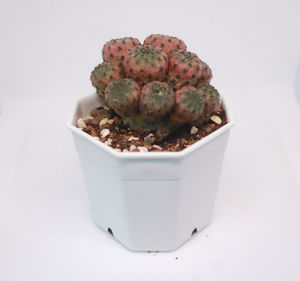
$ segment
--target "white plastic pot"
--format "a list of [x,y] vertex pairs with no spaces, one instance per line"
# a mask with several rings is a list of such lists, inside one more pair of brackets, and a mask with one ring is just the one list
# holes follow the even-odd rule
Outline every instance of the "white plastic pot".
[[186,241],[196,232],[202,229],[211,222],[216,193],[225,150],[230,129],[233,124],[232,116],[223,99],[223,105],[227,114],[228,123],[206,137],[180,152],[118,152],[75,127],[78,118],[88,115],[91,110],[101,105],[96,93],[79,100],[72,114],[68,126],[72,132],[74,142],[78,152],[90,202],[92,216],[96,225],[113,235],[115,239],[132,251],[167,251],[174,250]]

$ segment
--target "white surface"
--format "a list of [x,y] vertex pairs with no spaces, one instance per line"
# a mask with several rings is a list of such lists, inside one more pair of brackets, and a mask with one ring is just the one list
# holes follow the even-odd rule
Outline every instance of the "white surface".
[[208,136],[182,151],[178,152],[159,152],[151,153],[117,152],[77,128],[77,120],[87,115],[100,105],[98,94],[94,93],[80,99],[72,111],[73,113],[68,124],[78,153],[88,195],[94,222],[105,231],[112,231],[114,238],[131,250],[136,251],[171,251],[176,249],[186,241],[190,239],[193,232],[202,230],[211,222],[218,184],[230,130],[234,123],[231,111],[223,98],[223,106],[227,114],[228,123]]
[[[295,98],[294,80],[300,56],[300,1],[175,1],[171,2],[153,1],[143,3],[130,1],[94,2],[63,1],[1,1],[0,14],[1,46],[0,59],[0,178],[0,281],[35,280],[163,280],[298,281],[300,277],[299,269],[300,251],[300,193],[299,189],[300,153],[300,107]],[[97,63],[101,46],[108,39],[130,34],[141,39],[153,32],[172,34],[183,38],[192,50],[211,65],[214,75],[213,83],[230,102],[237,122],[230,137],[214,215],[214,223],[173,253],[133,253],[126,250],[95,226],[88,217],[87,199],[74,146],[65,125],[72,104],[77,98],[90,92],[89,73]]]

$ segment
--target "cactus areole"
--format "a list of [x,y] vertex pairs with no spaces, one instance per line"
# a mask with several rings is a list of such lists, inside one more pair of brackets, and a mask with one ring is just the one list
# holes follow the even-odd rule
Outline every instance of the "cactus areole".
[[122,118],[128,129],[145,133],[150,132],[156,136],[156,140],[161,141],[183,126],[196,126],[200,127],[209,120],[212,115],[221,108],[221,100],[219,92],[210,83],[212,76],[212,72],[207,63],[201,60],[198,55],[188,50],[186,45],[180,38],[159,34],[152,34],[147,37],[142,46],[138,39],[131,37],[118,38],[106,42],[102,49],[103,62],[96,66],[90,77],[92,84],[96,89],[101,102]]

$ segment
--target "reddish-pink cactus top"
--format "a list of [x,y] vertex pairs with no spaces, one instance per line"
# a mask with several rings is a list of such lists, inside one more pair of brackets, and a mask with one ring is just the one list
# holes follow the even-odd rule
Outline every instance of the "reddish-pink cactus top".
[[172,51],[185,50],[187,48],[185,44],[182,40],[175,37],[165,35],[157,34],[153,34],[149,36],[144,40],[144,45],[150,45],[161,48],[168,56]]
[[147,83],[155,80],[159,81],[163,81],[166,77],[168,65],[168,58],[166,54],[159,48],[148,45],[146,46],[139,46],[132,49],[127,53],[124,60],[124,64],[125,74],[129,77],[133,79],[141,86],[145,85]]
[[173,86],[176,90],[184,86],[197,86],[202,80],[202,73],[203,65],[201,61],[196,54],[186,51],[175,51],[177,52],[172,52],[169,58],[169,67],[168,80]]
[[131,37],[126,37],[124,38],[114,39],[107,42],[105,44],[103,47],[102,52],[103,60],[107,62],[119,62],[121,67],[126,54],[128,53],[128,51],[137,46],[140,46],[141,44],[139,40],[135,38]]

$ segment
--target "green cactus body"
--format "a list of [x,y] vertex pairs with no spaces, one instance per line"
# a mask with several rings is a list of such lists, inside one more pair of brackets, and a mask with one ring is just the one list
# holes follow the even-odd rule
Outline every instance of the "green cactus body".
[[114,110],[119,116],[124,117],[128,117],[133,115],[137,113],[140,91],[139,87],[135,81],[127,78],[124,79],[118,80],[109,83],[105,90],[105,99],[107,106]]
[[169,64],[168,81],[171,86],[176,90],[177,90],[184,86],[191,86],[196,87],[198,83],[202,80],[202,73],[203,65],[201,61],[196,54],[184,50],[180,51],[172,52],[169,57]]
[[172,51],[181,50],[186,50],[187,47],[183,41],[175,37],[165,35],[157,34],[153,34],[149,36],[144,40],[144,45],[150,45],[161,48],[168,56]]
[[172,120],[179,123],[187,123],[193,125],[196,120],[202,115],[204,110],[205,102],[200,90],[190,86],[186,86],[176,91],[175,96],[175,105],[173,111],[171,115]]
[[175,100],[175,95],[171,87],[167,83],[156,81],[146,84],[142,89],[140,98],[139,107],[140,111],[144,118],[150,121],[154,121],[160,119],[168,113],[172,108],[174,104]]
[[128,51],[137,46],[140,46],[141,44],[139,40],[135,38],[131,37],[126,37],[122,38],[116,39],[109,40],[111,41],[106,42],[102,49],[102,56],[104,61],[109,62],[117,63],[120,67],[122,71],[124,71],[123,67],[123,63],[125,56],[126,55]]
[[148,45],[146,46],[139,46],[130,50],[125,56],[124,65],[125,72],[126,76],[135,80],[140,86],[144,86],[145,84],[155,80],[160,81],[165,80],[167,72],[168,64],[168,58],[166,54],[159,48]]
[[216,111],[220,110],[221,101],[219,92],[211,85],[207,84],[200,84],[198,88],[198,89],[203,97],[205,102],[204,112],[195,122],[196,125],[201,125],[203,122],[208,120],[213,112]]
[[97,92],[98,95],[101,101],[105,104],[104,93],[105,88],[110,82],[116,80],[121,79],[123,78],[120,67],[119,66],[111,63],[105,62],[104,62],[95,67],[95,68],[92,72],[90,78],[92,85],[96,88]]

